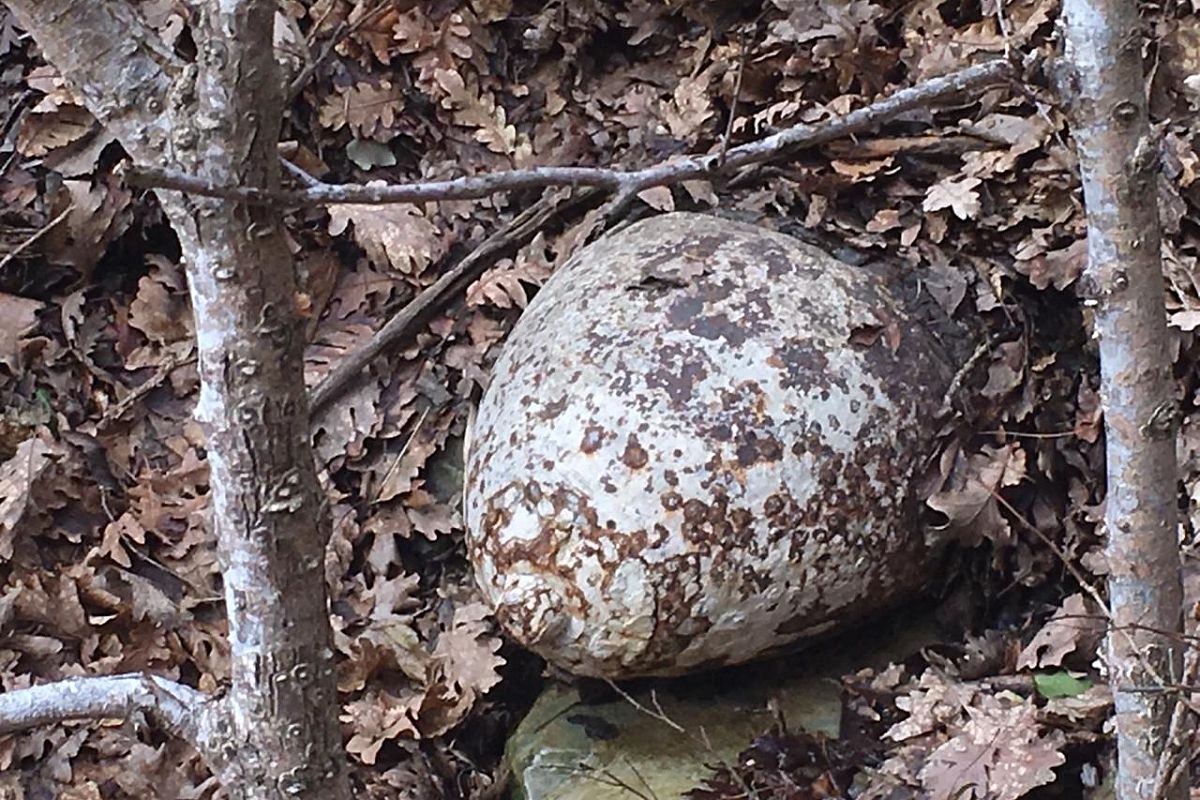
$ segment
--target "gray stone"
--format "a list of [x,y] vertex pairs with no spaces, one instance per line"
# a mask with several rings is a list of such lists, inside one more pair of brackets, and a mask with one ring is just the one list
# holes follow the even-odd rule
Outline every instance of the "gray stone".
[[[767,710],[767,699],[774,698],[789,728],[838,736],[841,711],[839,678],[866,666],[882,667],[890,660],[901,659],[937,641],[931,613],[888,625],[878,625],[832,641],[815,643],[813,651],[728,670],[716,676],[719,693],[693,692],[676,697],[679,680],[658,680],[630,697],[645,710],[624,699],[596,705],[583,705],[575,688],[555,683],[547,688],[510,739],[506,750],[516,800],[633,800],[638,797],[669,800],[697,787],[715,764],[734,764],[740,752],[772,726],[772,716]],[[654,717],[661,711],[671,724]]]

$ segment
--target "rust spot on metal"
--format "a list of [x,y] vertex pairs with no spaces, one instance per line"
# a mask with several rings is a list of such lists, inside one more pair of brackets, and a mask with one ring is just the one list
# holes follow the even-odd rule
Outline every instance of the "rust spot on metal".
[[696,258],[699,260],[706,260],[714,254],[726,243],[724,239],[716,236],[702,236],[692,244],[688,246],[687,253],[690,257]]

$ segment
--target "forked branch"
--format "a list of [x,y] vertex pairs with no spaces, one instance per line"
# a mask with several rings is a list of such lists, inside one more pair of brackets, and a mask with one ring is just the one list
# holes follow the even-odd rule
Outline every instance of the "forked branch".
[[200,176],[141,165],[129,166],[126,179],[135,186],[177,190],[193,195],[216,197],[250,204],[296,206],[340,204],[374,205],[447,200],[475,199],[498,193],[556,186],[593,187],[625,195],[684,181],[710,178],[783,157],[801,149],[865,131],[915,109],[927,107],[943,99],[1013,78],[1017,71],[1010,60],[996,59],[917,84],[869,105],[823,122],[795,125],[770,136],[720,152],[678,158],[638,170],[585,167],[539,167],[444,180],[391,185],[381,183],[341,185],[323,183],[290,190],[220,184]]

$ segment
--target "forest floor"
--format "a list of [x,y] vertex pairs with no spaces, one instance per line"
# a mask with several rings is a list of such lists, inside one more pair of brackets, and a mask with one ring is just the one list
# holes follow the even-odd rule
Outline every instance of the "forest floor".
[[[974,360],[958,408],[965,443],[946,450],[927,504],[963,543],[959,571],[945,578],[947,616],[961,620],[962,643],[847,680],[847,705],[872,723],[834,743],[766,728],[741,763],[716,772],[698,797],[838,797],[865,766],[877,777],[855,789],[863,798],[1081,796],[1103,780],[1110,751],[1102,725],[1111,701],[1096,659],[1105,566],[1100,539],[1105,456],[1083,268],[1084,215],[1066,115],[1043,72],[894,119],[873,133],[830,142],[717,183],[699,181],[643,192],[633,210],[709,209],[790,229],[800,226],[829,250],[902,263],[929,298],[971,332]],[[152,194],[127,188],[116,171],[124,156],[4,11],[0,11],[0,651],[0,681],[6,690],[82,673],[152,670],[213,692],[228,678],[219,570],[204,516],[209,489],[202,436],[191,418],[197,386],[193,332],[178,248]],[[540,165],[650,166],[676,154],[714,152],[801,122],[818,123],[938,75],[1013,52],[1057,56],[1055,0],[872,2],[868,0],[435,0],[283,0],[276,38],[283,60],[318,62],[285,121],[283,156],[328,183],[438,179]],[[542,663],[501,640],[473,586],[463,547],[458,486],[465,421],[504,336],[539,285],[603,224],[595,204],[552,216],[534,238],[486,267],[313,420],[314,440],[335,524],[327,559],[348,745],[362,797],[493,797],[502,785],[501,744],[544,682]],[[309,316],[306,381],[315,386],[344,355],[363,345],[399,309],[541,195],[531,190],[479,200],[294,209],[286,215]],[[1153,119],[1161,136],[1160,204],[1167,303],[1183,417],[1179,448],[1188,549],[1200,510],[1200,438],[1196,394],[1200,301],[1197,128],[1200,105],[1200,23],[1188,3],[1143,4]],[[18,798],[209,798],[217,790],[193,752],[134,721],[61,725],[0,739],[0,790]],[[190,54],[189,7],[179,0],[144,0],[136,5],[169,47]]]

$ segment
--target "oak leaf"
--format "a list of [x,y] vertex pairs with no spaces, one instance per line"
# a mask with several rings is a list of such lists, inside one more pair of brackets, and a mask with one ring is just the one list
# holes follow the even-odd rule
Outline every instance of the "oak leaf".
[[515,165],[521,165],[529,161],[532,155],[532,148],[527,137],[508,122],[506,109],[497,103],[492,93],[480,90],[475,81],[467,82],[461,73],[451,70],[437,69],[433,75],[446,94],[440,105],[451,110],[455,124],[474,129],[474,138],[495,153],[511,156]]
[[329,234],[341,236],[353,222],[353,239],[363,248],[373,265],[381,269],[390,267],[410,276],[420,276],[430,263],[442,255],[444,248],[437,227],[416,205],[400,203],[379,206],[350,204],[333,206],[329,211],[330,217]]
[[543,234],[539,233],[535,239],[512,260],[504,259],[487,271],[466,290],[467,306],[493,305],[502,308],[525,308],[530,298],[525,286],[541,286],[553,271],[554,267],[546,254],[546,247]]
[[30,113],[23,119],[17,134],[16,143],[17,151],[27,157],[38,158],[78,141],[92,132],[97,124],[91,114],[81,107],[69,105],[47,113]]
[[1066,739],[1061,730],[1041,734],[1033,702],[1003,694],[998,696],[980,695],[978,704],[966,708],[968,720],[958,733],[931,753],[920,777],[932,800],[1015,800],[1037,787],[1055,781],[1054,769],[1067,761],[1060,750]]
[[347,703],[341,717],[342,721],[350,724],[354,732],[346,746],[348,752],[364,764],[374,765],[381,747],[390,740],[405,736],[416,737],[417,729],[413,720],[414,714],[422,699],[419,693],[409,693],[402,699],[384,691],[373,691],[357,700]]
[[39,301],[0,292],[0,364],[4,364],[15,374],[20,374],[20,339],[37,325],[37,313],[44,305]]
[[0,563],[12,557],[16,532],[21,528],[29,512],[51,510],[46,508],[35,509],[34,487],[47,475],[52,463],[64,455],[61,446],[49,444],[36,437],[31,437],[20,444],[15,455],[0,465]]
[[930,507],[946,515],[948,527],[959,532],[966,544],[973,546],[986,538],[998,543],[1006,543],[1011,536],[1011,528],[1000,513],[999,496],[1001,489],[1018,484],[1026,475],[1026,457],[1024,449],[1015,443],[998,447],[984,446],[981,451],[965,458],[960,455],[955,455],[955,462],[943,488],[929,497],[926,502]]
[[966,220],[976,217],[980,210],[980,197],[975,188],[983,182],[978,178],[972,177],[949,176],[928,188],[922,207],[927,213],[949,208],[959,219]]
[[1016,665],[1018,669],[1032,669],[1062,666],[1064,657],[1078,650],[1089,650],[1094,647],[1104,633],[1105,623],[1093,601],[1076,592],[1064,599],[1060,607],[1043,626],[1019,655]]
[[376,84],[363,82],[337,91],[326,97],[319,110],[319,119],[322,126],[335,131],[347,126],[358,139],[386,142],[396,136],[395,128],[405,108],[405,99],[401,88],[388,80],[381,80]]

